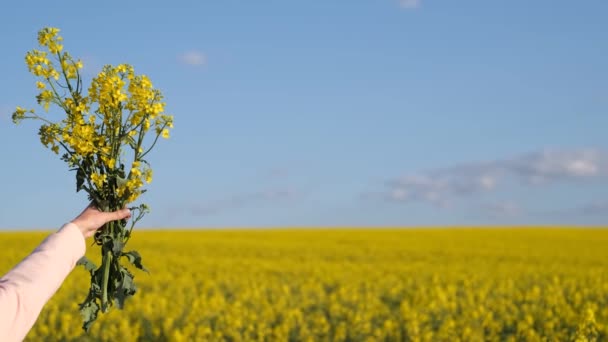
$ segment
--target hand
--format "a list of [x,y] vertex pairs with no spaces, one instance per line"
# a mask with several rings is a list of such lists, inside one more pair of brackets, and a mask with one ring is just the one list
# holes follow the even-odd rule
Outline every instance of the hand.
[[125,219],[131,217],[131,213],[129,209],[124,209],[113,212],[100,212],[95,206],[91,204],[77,217],[73,220],[71,222],[79,228],[85,238],[93,236],[96,231],[108,222]]

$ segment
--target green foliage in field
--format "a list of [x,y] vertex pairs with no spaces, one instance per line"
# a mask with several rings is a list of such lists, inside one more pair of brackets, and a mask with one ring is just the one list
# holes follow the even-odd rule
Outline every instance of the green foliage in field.
[[[139,288],[137,296],[128,299],[124,311],[112,311],[95,322],[88,336],[83,334],[77,304],[87,292],[89,277],[83,269],[77,268],[45,309],[28,337],[28,341],[240,341],[255,340],[278,341],[479,341],[606,340],[608,334],[608,230],[596,229],[554,229],[311,230],[138,232],[131,245],[146,256],[150,275],[134,269]],[[38,233],[0,234],[0,272],[6,271],[40,242],[45,235]]]

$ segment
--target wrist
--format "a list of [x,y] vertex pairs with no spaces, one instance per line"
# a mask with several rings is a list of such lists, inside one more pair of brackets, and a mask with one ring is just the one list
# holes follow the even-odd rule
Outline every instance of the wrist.
[[77,219],[70,221],[71,225],[72,224],[79,230],[85,239],[88,237],[86,233],[86,231],[83,227],[82,223]]

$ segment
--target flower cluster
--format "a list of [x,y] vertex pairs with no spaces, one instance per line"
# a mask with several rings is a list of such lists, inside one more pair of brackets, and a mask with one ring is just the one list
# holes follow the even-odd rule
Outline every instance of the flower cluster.
[[[137,199],[145,183],[151,183],[152,171],[144,158],[156,142],[158,137],[167,138],[173,125],[173,116],[164,114],[165,106],[161,92],[154,88],[149,78],[144,75],[136,75],[132,66],[125,64],[114,66],[107,65],[92,81],[87,95],[83,95],[82,82],[79,71],[83,66],[82,61],[73,59],[69,53],[63,51],[62,39],[57,28],[45,28],[38,33],[38,42],[44,50],[32,50],[26,54],[26,63],[29,71],[38,78],[36,86],[41,92],[35,97],[47,112],[53,103],[65,112],[63,120],[55,121],[19,106],[13,114],[13,122],[18,123],[24,119],[38,119],[43,121],[39,134],[42,143],[56,153],[65,152],[64,159],[72,167],[80,169],[88,176],[79,188],[88,192],[97,203],[109,201],[120,207]],[[133,159],[131,167],[125,171],[121,153],[128,146],[132,151]],[[144,138],[153,126],[155,138],[151,147],[144,151]]]

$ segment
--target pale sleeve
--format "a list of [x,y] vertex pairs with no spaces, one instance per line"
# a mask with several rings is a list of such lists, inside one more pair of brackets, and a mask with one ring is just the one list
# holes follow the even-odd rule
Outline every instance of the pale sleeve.
[[44,305],[58,289],[64,280],[75,266],[76,262],[84,255],[86,249],[85,240],[81,232],[75,224],[69,222],[56,232],[48,236],[34,251],[0,279],[0,341],[19,341],[23,340],[37,319]]

